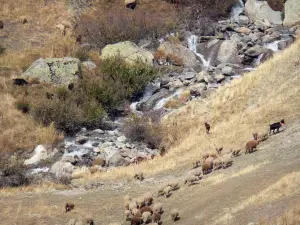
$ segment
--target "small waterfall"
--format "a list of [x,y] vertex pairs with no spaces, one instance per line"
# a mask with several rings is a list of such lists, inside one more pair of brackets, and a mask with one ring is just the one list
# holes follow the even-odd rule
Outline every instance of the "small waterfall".
[[171,99],[175,97],[177,97],[178,98],[184,90],[183,89],[179,89],[171,95],[165,98],[163,98],[157,102],[154,108],[155,109],[159,109],[164,108],[164,106],[166,103],[167,102]]
[[231,20],[234,21],[238,21],[238,18],[240,14],[244,11],[244,4],[242,0],[240,0],[232,7],[231,12]]
[[282,41],[273,41],[275,42],[268,43],[264,45],[266,48],[270,49],[275,52],[278,52],[279,50],[278,44]]
[[261,62],[261,60],[264,54],[260,54],[256,60],[254,62],[255,66],[259,66]]
[[191,51],[192,51],[199,57],[203,64],[205,68],[208,68],[210,64],[210,58],[209,60],[205,60],[204,56],[202,54],[198,53],[197,52],[197,41],[198,37],[195,35],[191,35],[188,39],[188,46]]

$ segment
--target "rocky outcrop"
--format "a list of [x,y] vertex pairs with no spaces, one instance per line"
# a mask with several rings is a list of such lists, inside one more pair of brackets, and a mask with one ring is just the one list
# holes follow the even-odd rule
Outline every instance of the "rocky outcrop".
[[245,11],[248,16],[254,21],[258,21],[259,20],[263,21],[264,20],[268,20],[270,23],[278,25],[282,24],[282,14],[281,12],[272,10],[272,8],[268,5],[267,1],[251,0],[247,0],[246,4],[245,5]]
[[195,54],[189,49],[180,44],[175,44],[168,42],[164,42],[159,46],[158,51],[159,51],[163,52],[165,56],[172,56],[177,58],[181,60],[183,65],[189,67],[193,67],[197,65],[197,60]]
[[65,85],[76,82],[80,75],[80,60],[76,58],[65,57],[67,58],[53,58],[39,59],[34,62],[22,75],[26,79],[30,80],[32,79],[36,79],[41,82],[45,82],[50,83]]
[[292,26],[300,23],[300,1],[298,0],[287,0],[285,3],[285,16],[283,24],[285,26]]
[[101,58],[103,59],[119,55],[125,59],[128,63],[133,63],[137,61],[138,60],[148,63],[152,65],[153,61],[153,55],[151,52],[139,47],[135,44],[134,43],[129,41],[124,41],[126,42],[122,42],[114,44],[107,45],[102,49],[101,54]]
[[238,63],[239,61],[238,57],[237,59],[238,53],[237,42],[232,40],[225,40],[221,45],[219,49],[217,59],[219,63]]

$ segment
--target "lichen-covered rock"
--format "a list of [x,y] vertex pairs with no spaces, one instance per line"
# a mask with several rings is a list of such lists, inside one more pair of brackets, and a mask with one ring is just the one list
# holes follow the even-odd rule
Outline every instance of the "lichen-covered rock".
[[67,58],[47,58],[45,59],[41,58],[35,61],[22,75],[26,79],[30,80],[31,79],[37,79],[41,82],[45,82],[50,83],[65,85],[76,82],[80,75],[80,60],[76,58],[65,57]]
[[129,41],[124,41],[126,42],[120,42],[115,44],[111,44],[107,45],[102,49],[101,54],[101,58],[103,59],[119,55],[123,58],[129,63],[133,63],[137,61],[138,60],[148,63],[152,66],[153,60],[153,55],[151,52],[139,47],[135,44],[134,43]]
[[284,26],[292,26],[298,24],[300,21],[300,1],[298,0],[287,0],[285,3],[285,14],[284,23],[283,21]]

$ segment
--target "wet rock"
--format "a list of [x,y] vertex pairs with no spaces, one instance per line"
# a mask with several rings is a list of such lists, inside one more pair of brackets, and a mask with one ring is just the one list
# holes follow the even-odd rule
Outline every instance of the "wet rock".
[[76,138],[76,142],[80,144],[86,144],[84,143],[88,142],[89,138],[85,136],[79,136],[77,137]]
[[221,45],[218,52],[217,60],[221,63],[239,63],[238,56],[237,58],[238,54],[237,42],[235,41],[229,40],[225,40]]
[[247,26],[250,22],[250,21],[249,17],[248,17],[244,15],[240,15],[238,18],[238,24],[241,26]]
[[214,78],[210,75],[209,74],[205,74],[204,77],[205,82],[209,84],[212,83],[214,83],[215,82]]
[[226,67],[223,67],[221,71],[222,71],[222,74],[230,76],[231,75],[233,75],[233,68],[228,66],[224,66]]
[[106,133],[102,130],[100,129],[96,129],[92,131],[91,134],[92,135],[99,135],[104,134]]
[[218,83],[224,80],[225,80],[225,76],[221,74],[216,74],[214,77],[214,78]]
[[[165,97],[169,94],[169,91],[166,89],[164,88],[162,89],[158,92],[153,95],[145,102],[141,103],[138,110],[145,111],[143,112],[151,110],[154,106],[156,102]],[[180,82],[179,80],[178,82]]]

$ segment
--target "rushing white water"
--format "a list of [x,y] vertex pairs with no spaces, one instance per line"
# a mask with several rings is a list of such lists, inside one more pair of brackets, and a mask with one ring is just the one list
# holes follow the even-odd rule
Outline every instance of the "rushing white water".
[[231,20],[234,21],[238,21],[238,19],[239,15],[243,12],[244,8],[244,4],[242,0],[240,0],[232,7],[231,12]]
[[184,90],[185,89],[179,89],[171,95],[165,98],[160,99],[156,104],[154,108],[155,109],[160,109],[164,107],[164,106],[170,99],[175,98],[179,98],[179,97]]
[[205,68],[208,68],[210,64],[210,59],[206,60],[203,55],[197,52],[197,41],[198,37],[195,35],[191,35],[188,39],[188,46],[191,51],[192,51],[199,57],[203,64]]
[[278,44],[282,41],[278,40],[280,41],[273,41],[275,42],[268,43],[264,45],[265,47],[270,49],[275,52],[278,52],[279,50]]
[[254,62],[255,65],[258,66],[260,65],[261,61],[262,58],[264,54],[260,54],[256,60]]
[[43,167],[41,168],[37,168],[29,170],[30,175],[31,174],[34,174],[42,172],[44,172],[44,173],[49,171],[49,168],[47,167]]

